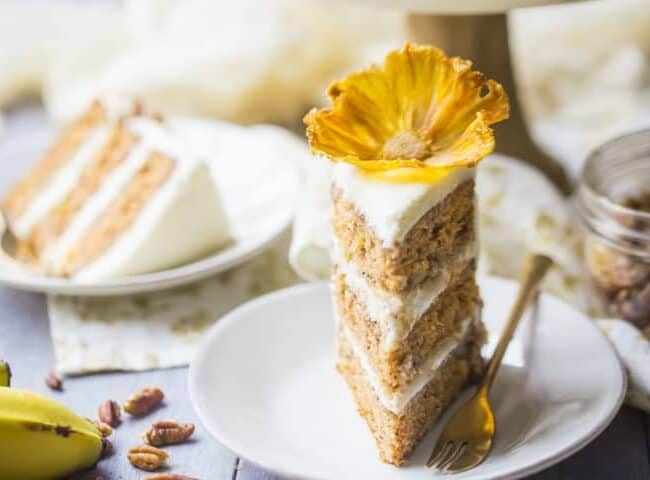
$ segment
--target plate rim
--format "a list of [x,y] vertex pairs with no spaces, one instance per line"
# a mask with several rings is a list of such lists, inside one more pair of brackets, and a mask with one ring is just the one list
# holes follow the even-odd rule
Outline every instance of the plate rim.
[[[191,404],[201,424],[213,439],[239,457],[267,471],[289,478],[305,478],[311,480],[329,480],[321,477],[305,477],[301,472],[289,470],[284,466],[267,463],[261,463],[250,458],[250,455],[241,453],[240,448],[231,448],[232,442],[228,442],[221,433],[212,428],[211,422],[206,421],[206,413],[200,408],[199,395],[199,364],[208,354],[212,341],[233,323],[238,322],[237,317],[249,310],[254,309],[276,299],[296,294],[303,294],[307,291],[329,288],[329,281],[319,281],[300,284],[274,291],[251,300],[240,305],[219,318],[203,337],[196,350],[188,369],[188,387]],[[507,473],[488,478],[507,480],[514,480],[537,473],[562,461],[581,450],[599,436],[611,423],[621,409],[626,395],[628,380],[625,370],[614,347],[607,337],[587,315],[579,311],[562,299],[548,292],[542,292],[567,306],[579,314],[580,321],[586,321],[604,341],[611,355],[616,361],[619,383],[619,391],[607,415],[582,438],[547,457]],[[495,281],[516,286],[517,282],[507,278],[496,276],[486,276],[487,281]],[[439,478],[453,478],[446,475]]]
[[[163,270],[119,278],[88,282],[77,282],[62,278],[35,274],[26,271],[24,276],[16,277],[12,275],[10,264],[15,262],[4,251],[0,251],[0,263],[6,264],[3,268],[0,264],[0,285],[26,291],[48,294],[72,296],[94,296],[101,297],[144,293],[165,290],[192,283],[223,272],[244,263],[265,251],[285,233],[289,230],[296,210],[292,207],[281,213],[277,212],[279,221],[267,230],[267,235],[252,242],[246,242],[240,252],[236,252],[234,256],[227,256],[242,243],[236,241],[231,245],[196,260]],[[17,149],[24,143],[33,143],[34,138],[44,139],[51,138],[55,131],[50,125],[39,124],[23,132],[0,140],[0,149]],[[284,159],[289,184],[283,196],[297,197],[300,180],[298,169],[291,161]],[[193,120],[207,121],[218,125],[226,123],[217,120],[179,116],[173,116],[170,121],[183,120],[189,118]],[[245,126],[233,125],[238,128],[253,128],[260,125]],[[0,228],[0,237],[5,229]],[[0,217],[0,226],[4,223]],[[221,260],[225,255],[227,260]],[[291,205],[295,202],[286,202]]]
[[[289,212],[282,221],[269,231],[269,235],[257,242],[251,244],[236,256],[224,261],[219,262],[219,257],[229,252],[227,248],[198,260],[168,269],[150,273],[130,276],[108,281],[74,283],[64,279],[39,275],[32,277],[37,281],[17,280],[0,271],[0,285],[26,291],[49,294],[73,296],[93,296],[102,297],[120,295],[137,294],[165,290],[195,282],[220,273],[237,266],[253,258],[264,251],[289,229],[293,214]],[[163,277],[150,279],[146,277]]]

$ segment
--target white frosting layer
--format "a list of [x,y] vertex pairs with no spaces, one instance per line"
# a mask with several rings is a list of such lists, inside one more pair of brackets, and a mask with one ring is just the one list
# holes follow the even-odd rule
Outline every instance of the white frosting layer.
[[412,398],[433,379],[440,367],[445,361],[463,341],[470,331],[470,327],[476,319],[471,317],[463,321],[458,330],[457,334],[444,340],[420,368],[420,372],[416,376],[403,391],[395,392],[389,392],[384,388],[365,351],[358,343],[352,334],[345,326],[341,325],[340,330],[353,349],[354,353],[365,373],[368,380],[380,401],[387,409],[398,415],[404,410]]
[[101,257],[78,273],[75,278],[80,281],[91,281],[155,271],[176,266],[208,254],[222,246],[231,240],[226,214],[207,165],[201,162],[195,162],[186,164],[158,190],[138,217],[136,224],[121,235],[117,240]]
[[88,281],[148,272],[171,267],[207,254],[222,246],[230,239],[227,217],[208,166],[194,155],[191,149],[157,122],[142,118],[134,118],[127,121],[127,128],[142,140],[130,155],[126,163],[142,163],[154,150],[163,153],[174,160],[176,164],[171,176],[156,192],[139,215],[134,225],[118,237],[117,241],[99,258],[76,275],[77,280]]
[[144,164],[150,152],[148,145],[144,143],[139,143],[131,151],[123,163],[110,174],[102,184],[101,188],[85,202],[80,211],[75,214],[67,228],[59,238],[55,241],[44,251],[42,261],[46,269],[57,271],[62,267],[70,250],[75,247],[90,226],[97,220],[98,216],[110,206],[140,167]]
[[406,295],[400,296],[371,287],[353,262],[346,262],[341,255],[339,246],[335,241],[332,250],[332,261],[346,278],[346,283],[364,306],[370,318],[379,323],[385,335],[383,348],[387,350],[391,349],[406,337],[419,318],[426,312],[441,293],[447,288],[452,274],[461,272],[477,254],[477,244],[473,242],[467,246],[465,250],[459,254],[454,263],[449,269],[440,271],[435,278],[409,291]]
[[91,162],[108,140],[111,132],[110,127],[102,126],[94,129],[89,135],[87,139],[67,163],[63,167],[56,171],[46,187],[41,190],[29,204],[21,216],[13,220],[11,225],[13,233],[19,238],[26,238],[35,224],[45,216],[54,205],[58,205],[76,185],[85,167]]
[[333,182],[341,191],[344,199],[354,204],[358,211],[363,214],[367,223],[385,246],[391,246],[402,240],[419,219],[434,206],[441,201],[459,185],[465,181],[474,178],[475,168],[460,168],[452,170],[445,178],[433,184],[383,182],[368,178],[355,166],[341,162],[336,164],[333,169]]

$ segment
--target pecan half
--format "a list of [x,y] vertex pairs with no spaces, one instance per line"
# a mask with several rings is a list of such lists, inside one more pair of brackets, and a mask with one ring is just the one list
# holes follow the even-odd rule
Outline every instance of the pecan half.
[[110,426],[114,428],[120,424],[121,418],[121,407],[116,401],[112,400],[107,400],[103,403],[102,403],[98,409],[98,416],[101,421]]
[[45,379],[45,384],[52,390],[58,391],[62,391],[62,385],[63,385],[61,380],[56,374],[54,371],[50,371],[52,372],[49,372]]
[[162,473],[158,474],[151,475],[146,477],[145,480],[198,480],[198,479],[184,475],[172,473]]
[[124,411],[134,416],[141,416],[149,413],[158,406],[159,406],[164,397],[163,391],[156,387],[148,387],[135,394],[123,404]]
[[102,436],[103,437],[107,437],[111,435],[113,430],[112,430],[111,426],[101,421],[99,421],[89,418],[86,419],[95,426],[100,432]]
[[158,446],[162,446],[181,443],[187,440],[193,433],[195,428],[193,423],[182,424],[175,421],[159,421],[152,424],[150,428],[142,435],[144,439],[149,445]]
[[129,450],[127,455],[128,459],[133,466],[139,469],[147,471],[155,471],[165,466],[168,458],[168,453],[152,446],[146,445],[141,445],[132,448]]

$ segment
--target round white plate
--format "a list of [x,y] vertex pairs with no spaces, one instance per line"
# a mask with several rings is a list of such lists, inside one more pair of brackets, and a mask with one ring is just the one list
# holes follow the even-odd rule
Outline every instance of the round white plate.
[[[379,462],[373,439],[363,419],[357,415],[351,394],[334,368],[334,325],[329,285],[318,283],[289,288],[260,298],[241,306],[221,319],[205,337],[190,367],[189,384],[192,401],[204,426],[219,442],[253,463],[281,474],[314,479],[427,479],[444,475],[426,468],[425,461],[433,445],[435,431],[425,438],[406,466],[399,469]],[[626,379],[615,352],[605,337],[590,320],[555,297],[543,293],[534,315],[529,313],[509,349],[491,395],[498,425],[493,452],[483,464],[471,471],[454,475],[454,479],[518,478],[543,469],[571,455],[598,435],[614,417],[624,398]],[[484,316],[492,342],[498,336],[516,290],[515,282],[491,278],[481,281],[483,299],[487,300]]]
[[[291,135],[276,127],[268,126],[239,127],[207,120],[180,118],[171,123],[209,160],[229,219],[234,242],[225,248],[205,258],[168,270],[110,280],[87,282],[41,275],[19,265],[0,251],[0,283],[22,289],[68,295],[115,295],[160,290],[192,282],[226,270],[249,259],[271,244],[289,225],[292,219],[298,182],[298,176],[292,157],[300,150],[288,151],[298,147]],[[53,139],[52,131],[41,126],[23,135],[8,138],[0,144],[0,159],[3,175],[0,181],[0,198],[42,154]]]

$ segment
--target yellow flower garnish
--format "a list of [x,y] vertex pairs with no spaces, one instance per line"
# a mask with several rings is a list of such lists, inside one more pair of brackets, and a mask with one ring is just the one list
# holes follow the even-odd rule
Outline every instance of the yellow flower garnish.
[[343,161],[356,165],[373,177],[396,182],[433,182],[445,175],[451,168],[473,166],[494,150],[495,142],[491,125],[508,117],[509,108],[507,95],[500,84],[471,69],[471,62],[457,57],[448,58],[441,50],[433,47],[407,44],[400,50],[391,52],[386,58],[383,67],[373,66],[330,85],[328,94],[333,104],[333,108],[313,109],[306,115],[307,133],[312,151],[326,155],[334,161]]

